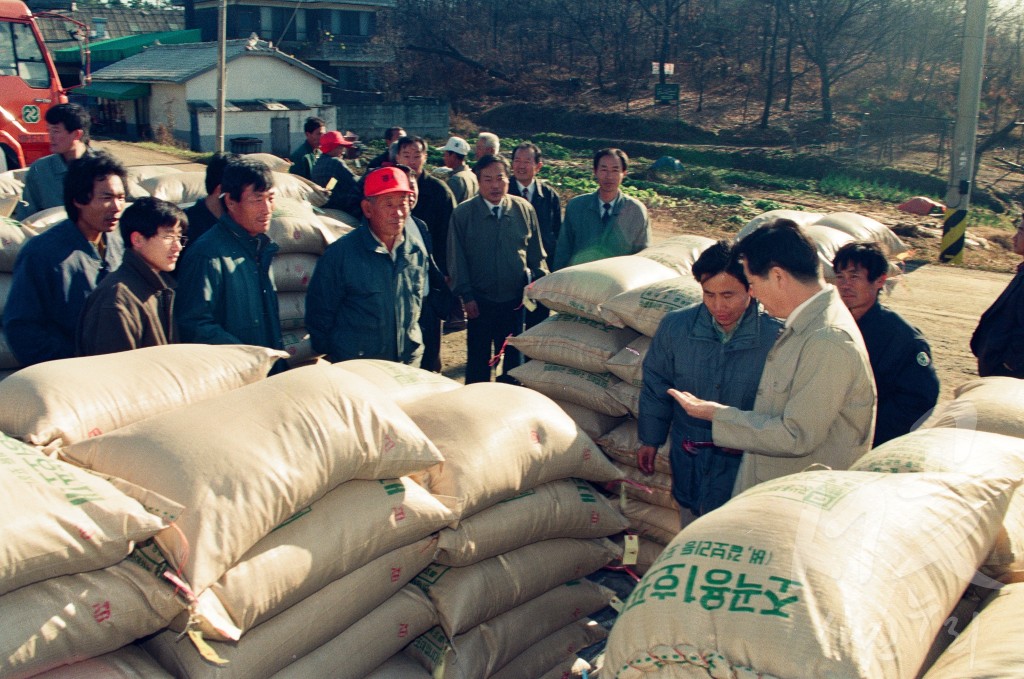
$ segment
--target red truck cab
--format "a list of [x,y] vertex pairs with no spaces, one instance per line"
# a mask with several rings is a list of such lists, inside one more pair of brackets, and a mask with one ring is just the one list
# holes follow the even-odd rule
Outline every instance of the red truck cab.
[[24,167],[50,153],[49,142],[44,115],[51,106],[67,102],[66,90],[61,86],[52,58],[45,45],[33,15],[21,0],[0,0],[0,150],[3,154],[0,164],[0,170]]

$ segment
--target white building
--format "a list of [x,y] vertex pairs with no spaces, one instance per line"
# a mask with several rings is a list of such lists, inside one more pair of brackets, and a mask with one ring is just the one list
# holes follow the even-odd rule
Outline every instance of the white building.
[[[217,42],[173,45],[153,45],[142,52],[95,72],[89,85],[80,93],[120,101],[135,100],[135,106],[123,106],[127,129],[139,136],[153,135],[158,138],[164,129],[196,151],[213,151],[216,145],[217,66]],[[304,140],[303,123],[309,115],[326,119],[330,128],[336,117],[335,107],[324,103],[323,86],[336,84],[333,78],[278,50],[266,41],[251,38],[247,40],[229,40],[226,44],[226,63],[225,150],[250,151],[260,150],[286,156]]]

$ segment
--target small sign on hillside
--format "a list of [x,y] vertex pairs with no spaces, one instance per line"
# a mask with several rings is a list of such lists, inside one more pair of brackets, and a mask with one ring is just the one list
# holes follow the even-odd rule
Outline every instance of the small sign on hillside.
[[680,97],[680,86],[677,84],[656,84],[654,87],[654,99],[655,103],[670,103],[677,102]]

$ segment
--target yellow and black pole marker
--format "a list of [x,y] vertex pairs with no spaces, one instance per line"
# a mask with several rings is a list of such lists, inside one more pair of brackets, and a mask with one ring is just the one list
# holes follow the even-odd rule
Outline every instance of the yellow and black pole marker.
[[987,25],[987,0],[967,0],[963,50],[958,98],[958,109],[952,149],[950,178],[947,187],[946,200],[947,210],[944,218],[940,257],[940,262],[962,264],[966,229],[966,217],[969,206],[974,170],[977,123],[983,68],[985,37]]

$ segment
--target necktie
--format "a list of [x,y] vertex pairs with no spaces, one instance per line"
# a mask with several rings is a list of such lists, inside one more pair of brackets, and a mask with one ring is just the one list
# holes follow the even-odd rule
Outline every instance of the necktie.
[[603,224],[607,224],[610,219],[611,215],[611,203],[603,203],[604,212],[601,218]]
[[530,192],[529,188],[524,188],[522,192],[522,198],[523,198],[528,202],[530,202]]
[[500,207],[498,206],[494,206],[493,208],[492,206],[492,211],[496,219],[500,219]]

